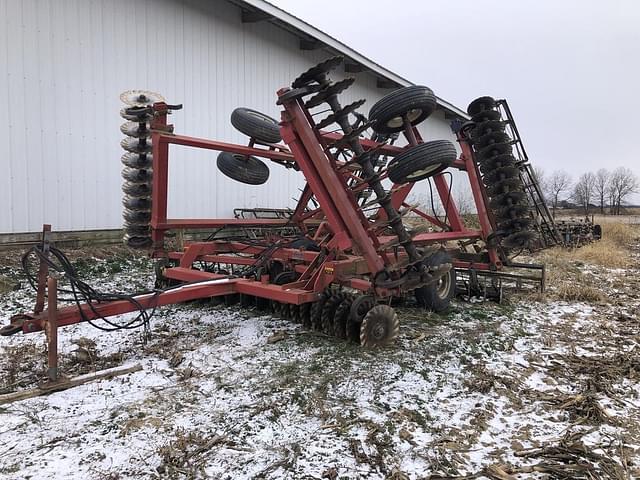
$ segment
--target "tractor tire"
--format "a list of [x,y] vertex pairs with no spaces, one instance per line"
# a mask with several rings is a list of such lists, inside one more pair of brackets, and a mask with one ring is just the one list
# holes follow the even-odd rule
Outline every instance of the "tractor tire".
[[246,108],[237,108],[232,112],[231,119],[232,125],[240,132],[262,143],[273,144],[282,142],[278,122],[273,118],[254,110]]
[[269,170],[266,164],[254,156],[250,156],[246,157],[239,154],[234,154],[227,152],[220,152],[217,159],[217,167],[223,174],[230,178],[239,182],[251,185],[260,185],[265,183],[269,177]]
[[405,129],[402,116],[407,116],[411,125],[416,125],[424,120],[432,114],[437,105],[436,97],[430,88],[423,86],[409,86],[393,91],[374,104],[369,111],[369,119],[373,124],[374,132],[385,134],[399,132]]
[[424,143],[411,147],[398,155],[390,163],[388,169],[388,176],[390,180],[397,184],[416,182],[439,173],[452,165],[457,157],[456,149],[452,142],[445,140],[437,140]]
[[[425,309],[438,313],[442,313],[448,309],[451,301],[455,294],[456,282],[455,269],[452,267],[447,273],[440,278],[437,282],[415,289],[414,293],[417,303]],[[444,251],[438,251],[424,260],[428,265],[435,266],[447,263],[452,263],[453,261],[450,255]]]

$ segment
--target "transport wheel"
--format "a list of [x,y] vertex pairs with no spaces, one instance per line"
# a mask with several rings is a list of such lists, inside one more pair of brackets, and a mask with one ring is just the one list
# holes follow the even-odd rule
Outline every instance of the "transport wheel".
[[493,110],[496,106],[496,101],[491,97],[487,96],[483,96],[476,99],[470,103],[467,109],[467,113],[471,116],[477,115],[487,110]]
[[217,167],[223,174],[232,179],[242,183],[253,185],[260,185],[265,183],[269,177],[269,170],[265,163],[253,156],[245,156],[237,154],[233,154],[228,152],[220,152],[217,159]]
[[231,123],[240,132],[262,143],[267,143],[271,144],[281,142],[281,139],[278,122],[271,117],[255,110],[240,107],[234,110],[231,115]]
[[365,316],[362,322],[360,330],[360,342],[363,347],[370,348],[380,347],[390,344],[397,336],[399,332],[399,320],[393,308],[386,305],[377,305],[370,310]]
[[[433,283],[421,287],[414,290],[415,297],[418,304],[424,308],[439,313],[443,312],[449,308],[451,300],[455,294],[456,282],[455,269],[452,267],[445,275],[441,276],[439,280]],[[450,255],[443,251],[438,251],[424,260],[428,265],[433,267],[448,263],[452,263],[452,259]]]
[[403,116],[407,117],[411,125],[416,125],[431,115],[435,109],[437,104],[435,95],[432,90],[424,86],[409,86],[393,91],[374,104],[371,108],[369,114],[369,120],[373,122],[373,129],[379,133],[392,133],[404,130],[404,125]]
[[455,160],[457,156],[456,149],[452,142],[445,140],[437,140],[416,145],[401,153],[392,160],[388,167],[389,179],[397,184],[415,182],[434,175],[448,168]]
[[346,294],[342,292],[333,295],[327,299],[323,306],[321,316],[322,330],[324,334],[331,335],[335,335],[333,327],[335,314],[338,307],[344,300],[346,298]]
[[353,299],[351,297],[347,297],[341,302],[335,312],[333,324],[333,331],[335,336],[339,338],[343,339],[347,338],[347,324]]

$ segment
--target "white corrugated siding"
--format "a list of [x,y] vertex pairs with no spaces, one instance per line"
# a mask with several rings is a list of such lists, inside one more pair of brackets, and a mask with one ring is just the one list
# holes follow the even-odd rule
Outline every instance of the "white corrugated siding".
[[[0,81],[0,233],[37,231],[45,221],[58,230],[84,230],[120,227],[121,223],[120,124],[118,95],[125,90],[137,88],[160,92],[171,103],[184,103],[184,109],[171,117],[176,132],[245,144],[247,139],[233,129],[228,118],[235,106],[247,106],[279,118],[275,91],[291,82],[298,74],[329,55],[323,51],[300,51],[297,37],[267,22],[242,24],[240,9],[225,1],[125,0],[0,0],[0,65],[4,66]],[[216,152],[171,147],[169,216],[189,218],[231,216],[234,207],[290,207],[303,181],[301,174],[272,165],[270,181],[261,186],[245,186],[225,177],[215,167]],[[357,83],[340,98],[344,104],[362,97],[368,99],[364,111],[388,91],[376,88],[373,75],[356,73]],[[421,128],[429,139],[452,137],[440,111]]]

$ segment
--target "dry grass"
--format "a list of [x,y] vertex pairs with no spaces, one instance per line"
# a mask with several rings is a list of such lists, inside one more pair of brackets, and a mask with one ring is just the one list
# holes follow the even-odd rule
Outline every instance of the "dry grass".
[[629,247],[638,237],[640,233],[639,229],[627,224],[619,223],[603,224],[603,236],[601,240],[587,245],[572,252],[575,259],[588,263],[611,268],[623,268],[628,267],[630,262]]

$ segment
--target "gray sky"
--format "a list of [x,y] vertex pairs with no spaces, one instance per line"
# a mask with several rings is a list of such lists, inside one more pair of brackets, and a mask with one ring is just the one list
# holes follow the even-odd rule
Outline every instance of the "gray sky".
[[563,167],[575,177],[586,171],[627,166],[640,176],[640,148],[637,144],[640,129],[640,0],[519,0],[397,1],[366,0],[269,0],[274,4],[308,22],[410,81],[428,86],[438,95],[465,110],[469,102],[478,96],[487,95],[508,100],[532,163],[548,172]]

